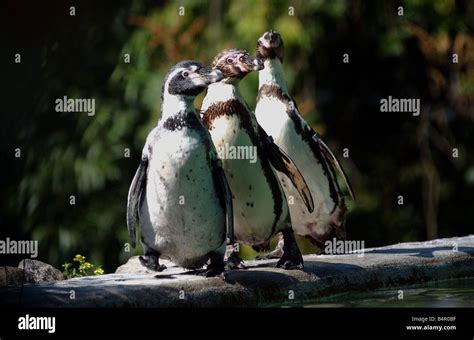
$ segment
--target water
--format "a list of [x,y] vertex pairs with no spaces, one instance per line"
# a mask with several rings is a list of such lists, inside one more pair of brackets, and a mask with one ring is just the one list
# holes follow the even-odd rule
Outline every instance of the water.
[[[335,307],[412,307],[423,308],[428,307],[432,308],[455,307],[474,307],[474,278],[435,281],[414,285],[404,286],[388,289],[383,289],[366,292],[353,292],[334,295],[307,302],[301,305],[289,304],[283,306],[285,307],[295,306],[312,308]],[[400,300],[401,294],[403,294],[403,298]]]

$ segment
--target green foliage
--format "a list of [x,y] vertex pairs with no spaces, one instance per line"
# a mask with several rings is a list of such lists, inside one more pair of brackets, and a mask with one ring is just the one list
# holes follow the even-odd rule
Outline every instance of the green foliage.
[[74,258],[72,263],[65,262],[62,266],[64,269],[63,273],[68,279],[80,276],[85,276],[100,275],[104,274],[104,270],[100,266],[96,266],[86,261],[86,257],[78,254]]

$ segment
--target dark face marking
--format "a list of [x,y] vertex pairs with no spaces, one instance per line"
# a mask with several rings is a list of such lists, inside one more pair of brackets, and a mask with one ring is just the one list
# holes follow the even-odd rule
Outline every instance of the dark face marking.
[[216,56],[211,64],[212,68],[220,70],[225,78],[236,79],[240,79],[244,78],[247,74],[253,71],[257,71],[263,69],[263,63],[257,58],[250,56],[248,52],[244,50],[234,49],[226,49],[221,52]]
[[220,73],[210,69],[195,61],[182,61],[174,66],[165,77],[162,89],[162,100],[165,90],[165,86],[168,82],[168,93],[172,95],[179,95],[193,97],[197,96],[200,93],[211,83],[221,80],[222,76]]
[[256,52],[256,56],[260,59],[264,61],[268,59],[273,59],[278,58],[283,64],[284,54],[284,46],[283,41],[280,34],[276,31],[270,30],[269,32],[265,32],[259,39],[257,43]]

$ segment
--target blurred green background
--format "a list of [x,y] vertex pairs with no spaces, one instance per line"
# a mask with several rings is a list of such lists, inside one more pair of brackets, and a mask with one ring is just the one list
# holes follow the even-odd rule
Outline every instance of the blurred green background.
[[[474,45],[474,1],[439,1],[417,0],[395,1],[250,1],[116,1],[112,2],[74,1],[25,2],[8,0],[1,3],[1,46],[2,102],[0,106],[1,156],[1,192],[0,239],[39,239],[39,259],[59,266],[79,252],[109,272],[133,254],[142,252],[141,246],[133,253],[124,252],[124,245],[128,240],[125,217],[127,192],[138,163],[146,136],[159,119],[160,93],[163,76],[172,65],[183,59],[193,59],[209,64],[215,54],[225,47],[245,48],[254,53],[257,38],[271,27],[282,34],[286,46],[285,69],[290,89],[307,121],[323,135],[345,166],[358,197],[356,205],[349,201],[351,210],[347,222],[348,237],[364,241],[367,247],[472,233],[474,193]],[[417,118],[408,113],[380,113],[380,99],[390,96],[400,98],[421,98],[421,115]],[[64,97],[96,99],[96,114],[55,112],[55,99]],[[254,105],[258,81],[258,74],[251,74],[241,82],[241,90],[250,105]],[[19,257],[1,256],[0,264],[16,264]],[[14,64],[14,53],[21,53],[21,64]],[[343,148],[348,148],[350,158],[342,158]],[[349,54],[349,64],[342,63],[344,53]],[[76,205],[69,205],[70,195],[75,195]],[[458,54],[458,63],[451,62],[453,53]],[[16,148],[21,149],[21,158],[14,157]],[[75,16],[70,16],[70,6],[75,6]],[[130,63],[124,63],[125,54],[130,54]],[[458,157],[453,157],[453,147],[458,149]],[[403,6],[403,16],[398,15],[399,6]],[[404,205],[397,204],[402,194]],[[130,149],[130,157],[125,157],[126,149]],[[202,94],[195,103],[199,108]]]

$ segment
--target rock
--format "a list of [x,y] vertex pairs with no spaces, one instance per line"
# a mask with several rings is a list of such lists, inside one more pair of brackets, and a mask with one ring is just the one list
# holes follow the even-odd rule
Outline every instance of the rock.
[[22,284],[22,282],[29,282],[31,279],[30,275],[19,268],[7,266],[2,266],[4,267],[0,267],[0,287],[11,286],[18,286]]
[[65,278],[62,272],[50,265],[40,261],[29,259],[24,259],[19,263],[18,267],[10,267],[8,266],[0,267],[0,287],[9,286],[21,286],[22,284],[29,283],[54,282],[55,281],[64,280]]
[[[26,284],[21,292],[16,288],[0,288],[0,306],[15,307],[20,301],[26,307],[210,307],[265,306],[288,303],[288,293],[291,289],[295,297],[292,303],[300,304],[306,301],[335,294],[353,291],[366,291],[434,280],[474,277],[474,235],[468,236],[422,242],[404,243],[378,248],[366,249],[363,256],[357,254],[337,255],[304,255],[305,271],[274,268],[277,260],[246,261],[248,269],[232,271],[226,274],[226,282],[221,278],[204,278],[167,262],[168,268],[162,272],[150,272],[140,266],[137,257],[132,258],[114,274],[108,274],[99,276],[79,277],[64,281]],[[70,290],[82,298],[70,299]]]
[[[124,264],[118,267],[115,272],[117,274],[151,274],[155,273],[147,268],[141,264],[139,260],[139,256],[134,256],[130,258],[129,258],[127,262]],[[174,267],[178,268],[175,264],[170,261],[160,259],[160,264],[162,264],[166,265],[167,269]]]
[[28,282],[32,283],[49,282],[64,280],[65,278],[64,274],[59,270],[48,264],[37,260],[28,259],[24,259],[19,262],[18,269],[25,270],[28,274]]

